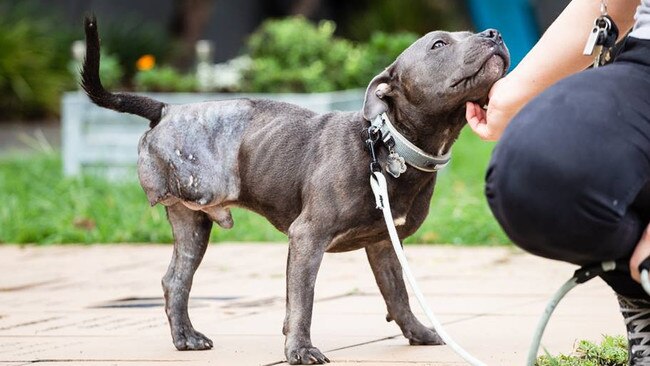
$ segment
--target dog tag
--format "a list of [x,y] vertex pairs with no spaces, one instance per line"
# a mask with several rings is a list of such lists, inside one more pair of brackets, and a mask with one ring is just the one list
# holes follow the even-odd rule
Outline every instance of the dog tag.
[[403,158],[396,153],[390,153],[388,157],[387,163],[385,168],[388,173],[394,177],[397,178],[403,173],[405,172],[407,168],[405,162],[404,158]]

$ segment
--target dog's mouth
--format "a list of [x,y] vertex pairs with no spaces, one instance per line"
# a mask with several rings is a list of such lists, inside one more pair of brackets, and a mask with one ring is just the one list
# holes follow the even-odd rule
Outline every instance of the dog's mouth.
[[485,81],[485,79],[489,79],[491,85],[494,82],[505,75],[509,66],[508,55],[499,47],[493,47],[490,54],[483,62],[479,68],[472,74],[462,77],[455,81],[454,80],[450,86],[452,88],[456,88],[460,86],[464,87],[466,89],[471,88]]

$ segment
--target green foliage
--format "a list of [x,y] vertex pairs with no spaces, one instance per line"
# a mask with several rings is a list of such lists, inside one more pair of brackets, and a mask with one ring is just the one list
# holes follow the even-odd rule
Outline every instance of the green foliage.
[[[105,88],[109,90],[115,89],[120,87],[124,73],[124,72],[116,56],[107,54],[101,51],[101,59],[99,72],[102,83]],[[81,77],[81,69],[82,65],[76,61],[74,60],[69,62],[69,71],[79,84]]]
[[245,90],[264,92],[320,92],[347,88],[344,70],[346,60],[349,54],[355,51],[353,45],[345,40],[335,39],[333,35],[335,27],[334,23],[330,21],[322,21],[316,27],[303,17],[297,17],[281,20],[267,20],[256,32],[252,34],[248,42],[248,48],[253,62],[249,71],[245,76],[248,84]]
[[413,32],[421,35],[436,29],[455,30],[466,30],[470,28],[469,13],[465,8],[462,1],[450,0],[357,0],[340,5],[348,8],[348,18],[342,22],[341,34],[351,39],[360,41],[369,39],[374,31],[380,29],[387,33],[402,32]]
[[364,47],[364,58],[369,65],[365,70],[361,70],[363,77],[363,82],[367,84],[373,77],[389,65],[409,46],[419,38],[416,33],[403,32],[393,33],[377,32],[373,32],[368,42]]
[[74,80],[68,73],[69,48],[72,38],[71,33],[56,23],[56,19],[38,13],[29,2],[6,6],[0,10],[0,115],[4,118],[31,118],[58,113],[60,91],[73,87]]
[[124,72],[126,82],[137,72],[136,66],[136,62],[142,55],[149,54],[153,55],[159,63],[164,63],[172,50],[170,37],[163,27],[154,23],[144,23],[138,19],[130,17],[126,17],[118,22],[114,22],[103,25],[101,22],[99,31],[102,39],[102,46],[105,51],[117,57]]
[[[87,175],[74,179],[63,177],[60,156],[39,153],[31,156],[0,158],[0,224],[0,243],[105,243],[128,242],[172,242],[171,231],[166,221],[164,210],[160,205],[151,208],[133,173],[133,180],[119,184],[107,182],[97,177]],[[449,243],[463,245],[492,245],[509,243],[491,215],[483,196],[483,176],[491,148],[490,144],[483,143],[469,131],[465,131],[454,147],[454,156],[449,167],[441,172],[433,199],[429,215],[420,229],[408,242],[413,243]],[[275,229],[263,217],[242,209],[233,209],[234,227],[231,231],[214,227],[211,241],[286,241],[286,237]]]
[[317,26],[302,17],[293,17],[284,19],[267,21],[249,38],[248,47],[252,61],[251,68],[244,74],[245,84],[243,90],[257,92],[320,92],[365,87],[372,77],[387,66],[409,45],[418,37],[414,34],[406,33],[391,35],[380,33],[374,34],[369,43],[357,45],[347,40],[334,37],[335,25],[332,21],[321,21]]
[[118,58],[114,55],[110,55],[102,53],[100,67],[99,71],[101,79],[103,86],[109,90],[113,89],[118,88],[125,73],[120,63]]
[[584,340],[580,341],[574,355],[561,355],[554,357],[548,354],[537,358],[536,366],[626,366],[628,361],[627,340],[622,336],[609,336],[605,335],[600,345]]
[[143,71],[139,71],[134,78],[134,83],[137,89],[141,91],[160,92],[193,92],[197,90],[197,82],[195,76],[192,74],[182,74],[175,69],[169,66],[164,66],[160,67],[155,67],[149,70]]

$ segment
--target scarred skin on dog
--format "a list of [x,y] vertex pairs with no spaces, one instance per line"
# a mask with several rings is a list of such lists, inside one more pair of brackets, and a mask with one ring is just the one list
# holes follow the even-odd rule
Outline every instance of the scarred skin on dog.
[[[419,39],[369,83],[362,112],[318,114],[294,105],[274,101],[241,99],[178,105],[168,105],[142,96],[108,92],[102,87],[99,77],[99,38],[95,18],[87,18],[85,22],[87,53],[82,73],[82,86],[95,104],[104,107],[149,118],[151,129],[142,136],[139,145],[138,173],[141,184],[151,204],[165,204],[175,241],[171,263],[162,281],[174,345],[180,350],[211,349],[213,342],[194,329],[188,315],[188,302],[193,276],[205,252],[213,222],[226,229],[234,226],[229,208],[235,206],[247,208],[262,215],[290,238],[287,271],[286,315],[282,332],[286,335],[285,354],[290,364],[320,364],[330,361],[311,343],[310,332],[315,280],[324,253],[349,251],[364,248],[388,311],[387,319],[395,321],[411,344],[443,345],[439,336],[418,321],[411,310],[399,263],[390,243],[380,210],[376,209],[369,183],[370,155],[365,147],[363,134],[374,117],[385,112],[399,131],[418,147],[433,155],[446,153],[464,127],[465,101],[485,102],[490,86],[504,75],[509,65],[508,52],[498,32],[490,30],[477,34],[466,32],[431,32]],[[400,238],[413,234],[427,216],[437,175],[410,167],[398,179],[387,175],[390,202]],[[379,161],[384,169],[388,153],[383,145],[378,152]]]

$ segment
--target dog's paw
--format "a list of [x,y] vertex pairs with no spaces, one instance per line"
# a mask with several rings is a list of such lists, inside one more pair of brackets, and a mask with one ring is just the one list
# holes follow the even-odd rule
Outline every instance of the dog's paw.
[[426,327],[422,327],[418,332],[413,332],[406,336],[409,340],[409,345],[445,345],[445,343],[439,335],[434,331]]
[[190,350],[205,350],[213,348],[213,342],[207,337],[201,333],[196,331],[193,329],[186,329],[173,335],[173,341],[176,348],[181,351]]
[[300,347],[293,350],[287,351],[287,357],[288,363],[294,365],[302,365],[323,364],[331,362],[327,357],[322,354],[317,348],[313,347]]

